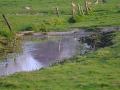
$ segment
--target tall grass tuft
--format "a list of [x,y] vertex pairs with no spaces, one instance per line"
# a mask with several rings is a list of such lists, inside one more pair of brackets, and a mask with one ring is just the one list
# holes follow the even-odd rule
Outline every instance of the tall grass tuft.
[[85,17],[84,15],[75,15],[75,17],[70,17],[68,21],[70,23],[74,23],[83,21]]
[[48,20],[50,21],[46,20],[41,21],[43,22],[38,23],[34,23],[30,25],[26,26],[25,27],[20,30],[22,31],[29,31],[42,32],[47,32],[51,30],[48,28],[52,28],[58,25],[63,25],[67,24],[67,21],[61,18],[54,18],[52,19]]
[[0,35],[1,37],[12,38],[14,37],[15,33],[10,31],[5,30],[1,30],[3,31],[0,31]]

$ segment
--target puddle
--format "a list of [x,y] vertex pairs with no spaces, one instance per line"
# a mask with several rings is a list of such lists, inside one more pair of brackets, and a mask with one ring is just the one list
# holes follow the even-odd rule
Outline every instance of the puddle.
[[54,40],[50,40],[50,39],[44,41],[44,39],[41,43],[41,39],[39,42],[39,40],[35,41],[27,41],[23,43],[23,53],[19,55],[15,58],[9,58],[5,60],[6,61],[0,63],[0,76],[4,75],[8,75],[12,74],[16,72],[25,71],[30,71],[39,69],[43,67],[45,67],[51,65],[51,63],[58,61],[59,61],[65,58],[69,58],[76,54],[76,49],[79,42],[78,42],[77,38],[58,38]]
[[[87,45],[87,43],[79,43],[80,37],[88,36],[93,34],[95,32],[83,32],[83,31],[79,33],[70,34],[58,35],[56,34],[52,36],[52,33],[50,37],[50,39],[46,38],[47,39],[43,38],[45,40],[41,40],[39,37],[39,35],[33,38],[40,39],[36,41],[28,41],[24,42],[22,48],[23,46],[23,53],[14,58],[7,58],[7,59],[0,63],[0,76],[4,75],[8,75],[12,74],[16,72],[24,71],[28,71],[37,70],[43,67],[45,67],[51,65],[51,63],[62,60],[66,58],[69,58],[76,54],[76,52],[80,54],[84,54],[87,51],[93,51],[91,50],[90,50],[90,46]],[[111,27],[106,30],[107,32],[112,30],[113,28]],[[99,33],[103,32],[105,29],[104,27]],[[120,27],[116,28],[114,29],[116,30],[120,30]],[[51,38],[53,39],[51,41]],[[61,37],[63,38],[58,38]],[[77,37],[79,38],[74,38]],[[78,47],[80,48],[77,48]],[[80,52],[77,52],[78,51]]]

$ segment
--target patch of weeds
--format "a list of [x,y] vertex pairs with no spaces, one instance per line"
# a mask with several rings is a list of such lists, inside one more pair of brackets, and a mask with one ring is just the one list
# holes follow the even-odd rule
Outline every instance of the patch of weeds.
[[75,15],[75,17],[70,17],[68,21],[70,23],[74,23],[82,21],[84,19],[84,15]]
[[27,26],[20,30],[23,31],[33,31],[37,32],[42,31],[47,31],[46,26],[46,24],[44,23],[40,24],[32,24]]
[[1,87],[12,88],[18,88],[19,87],[16,83],[6,82],[1,82],[0,85]]
[[109,46],[113,45],[112,39],[116,36],[115,35],[114,31],[110,32],[104,32],[99,35],[94,34],[90,36],[85,38],[85,42],[87,42],[90,46],[91,44],[92,48],[95,48],[96,46],[96,48]]
[[51,26],[56,25],[61,25],[68,24],[66,23],[68,22],[63,19],[59,18],[54,18],[56,19],[52,19],[50,22],[50,24]]
[[120,13],[120,9],[119,11],[116,12],[119,13]]
[[75,19],[76,18],[70,17],[68,22],[71,23],[75,23],[76,22]]
[[39,26],[41,26],[40,29],[40,31],[45,32],[47,32],[47,25],[44,23],[43,23]]
[[21,31],[32,31],[33,30],[33,26],[31,25],[29,25],[21,29]]
[[93,16],[97,15],[97,13],[93,12],[89,12],[88,15]]
[[27,82],[23,83],[19,86],[23,87],[30,88],[30,87],[29,83],[25,83]]
[[59,25],[63,25],[67,24],[67,21],[63,19],[59,18],[53,18],[55,19],[51,19],[50,21],[45,20],[44,19],[42,23],[37,23],[26,26],[20,30],[23,31],[29,31],[42,32],[46,32],[51,31],[48,29],[52,28],[52,30],[55,26],[55,29],[58,29],[56,27]]
[[14,32],[9,31],[5,30],[1,30],[3,31],[0,31],[0,36],[9,38],[13,38],[14,36]]

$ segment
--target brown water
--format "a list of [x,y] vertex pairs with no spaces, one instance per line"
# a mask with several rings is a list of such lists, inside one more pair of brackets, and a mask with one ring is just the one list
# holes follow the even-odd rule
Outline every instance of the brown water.
[[58,38],[60,39],[52,40],[48,40],[50,39],[43,41],[45,42],[40,42],[39,40],[35,41],[27,41],[23,43],[23,53],[19,55],[16,57],[14,56],[10,58],[8,58],[3,62],[0,63],[0,76],[4,75],[8,75],[12,74],[16,72],[25,71],[30,71],[42,68],[43,67],[51,65],[51,63],[58,61],[59,61],[65,58],[69,58],[73,56],[76,52],[76,48],[78,44],[78,42],[77,38]]

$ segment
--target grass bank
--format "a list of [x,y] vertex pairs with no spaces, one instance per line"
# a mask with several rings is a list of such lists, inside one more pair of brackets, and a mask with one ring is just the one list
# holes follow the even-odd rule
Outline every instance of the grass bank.
[[116,36],[112,39],[113,45],[110,45],[112,46],[102,48],[96,51],[91,53],[87,53],[83,55],[78,55],[73,58],[74,59],[69,60],[65,60],[64,63],[57,63],[50,67],[43,68],[40,70],[30,72],[26,72],[16,73],[7,77],[5,76],[0,77],[0,89],[5,90],[19,90],[23,89],[28,90],[119,90],[120,88],[120,65],[120,53],[119,55],[120,49],[120,32],[115,32],[115,34]]
[[[9,36],[9,33],[6,33],[4,34],[5,36],[0,37],[0,62],[3,61],[4,58],[6,58],[6,56],[8,56],[8,54],[10,54],[10,53],[14,53],[14,52],[20,53],[21,52],[21,39],[15,36],[14,36],[14,34],[10,34],[10,36]],[[2,35],[4,35],[2,34]],[[7,35],[6,34],[7,34]],[[12,36],[11,36],[12,35]],[[7,37],[6,37],[7,36]]]

